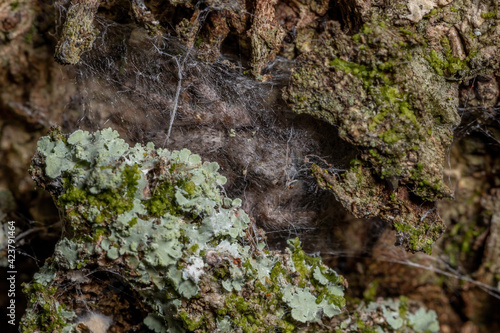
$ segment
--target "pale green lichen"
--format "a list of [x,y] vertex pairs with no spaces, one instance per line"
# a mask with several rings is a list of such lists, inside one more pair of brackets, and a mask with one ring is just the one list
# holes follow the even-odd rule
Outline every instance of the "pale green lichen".
[[[151,311],[143,323],[155,332],[210,331],[227,331],[238,327],[244,332],[279,330],[290,333],[305,324],[320,329],[319,323],[340,313],[345,304],[342,284],[343,278],[321,263],[321,259],[305,255],[298,240],[290,240],[288,250],[283,254],[267,251],[257,237],[250,236],[248,227],[251,220],[242,209],[240,199],[231,200],[220,192],[227,179],[217,172],[217,163],[202,162],[200,157],[185,149],[180,151],[156,150],[152,144],[130,147],[110,128],[92,134],[79,130],[67,137],[61,135],[56,131],[39,140],[37,155],[33,159],[31,172],[37,184],[50,191],[65,214],[66,234],[56,247],[55,254],[43,270],[57,271],[57,276],[44,280],[50,288],[57,288],[63,282],[71,279],[71,272],[98,267],[118,273],[126,284],[140,296],[138,302]],[[35,315],[23,318],[24,328],[39,326]],[[30,310],[34,315],[38,310],[36,302],[30,302]],[[64,296],[53,300],[64,304]],[[66,321],[68,328],[75,324],[70,321]],[[98,312],[113,316],[102,309]],[[65,325],[62,321],[58,321],[59,327]],[[77,313],[83,309],[72,309]]]
[[410,301],[404,297],[397,299],[382,299],[366,304],[362,302],[352,316],[341,323],[336,331],[339,332],[392,332],[407,333],[411,332],[432,333],[438,332],[440,328],[435,311],[427,309],[418,303]]
[[54,297],[57,291],[57,287],[52,283],[56,275],[55,271],[52,266],[45,265],[38,274],[36,273],[31,283],[24,286],[23,292],[29,296],[29,301],[32,307],[28,307],[19,327],[21,332],[70,332],[72,327],[71,322],[78,316],[73,311],[62,304]]

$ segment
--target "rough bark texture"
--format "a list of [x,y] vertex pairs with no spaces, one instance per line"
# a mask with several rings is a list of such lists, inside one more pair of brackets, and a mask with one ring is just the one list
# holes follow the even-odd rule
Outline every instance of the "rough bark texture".
[[[36,190],[27,172],[38,141],[55,124],[68,134],[79,128],[93,131],[112,126],[131,144],[152,142],[170,150],[186,148],[221,166],[220,173],[227,178],[226,195],[242,198],[242,207],[267,233],[270,246],[283,251],[283,240],[299,234],[306,252],[317,253],[349,281],[348,295],[368,303],[378,297],[406,296],[436,310],[443,332],[498,331],[498,285],[500,280],[498,206],[500,136],[498,131],[500,15],[495,1],[417,1],[409,0],[381,1],[289,0],[263,1],[195,0],[145,1],[73,1],[39,2],[28,0],[9,0],[0,4],[0,104],[1,120],[0,215],[2,221],[17,220],[20,248],[43,259],[53,253],[44,244],[58,241],[62,225],[72,228],[63,206],[61,219],[49,196]],[[74,276],[76,270],[61,266],[54,285],[57,302],[72,308],[71,297],[80,295],[87,305],[97,302],[97,294],[107,295],[94,310],[112,317],[111,304],[123,304],[122,318],[114,318],[110,331],[141,330],[150,305],[139,306],[139,315],[127,311],[141,294],[131,283],[102,270],[88,277]],[[363,314],[364,325],[380,325],[390,331],[397,323],[376,316],[409,305],[404,298],[393,304],[386,301],[364,308],[348,302],[345,314]],[[22,260],[23,273],[18,282],[31,280],[36,264]],[[397,243],[410,252],[433,252],[433,256],[407,253],[392,244]],[[96,260],[92,269],[113,265]],[[343,330],[360,330],[344,321]],[[184,329],[192,330],[194,324],[184,320]],[[411,324],[411,316],[403,318],[405,326]],[[34,282],[28,289],[39,293]],[[341,325],[342,318],[330,325]]]

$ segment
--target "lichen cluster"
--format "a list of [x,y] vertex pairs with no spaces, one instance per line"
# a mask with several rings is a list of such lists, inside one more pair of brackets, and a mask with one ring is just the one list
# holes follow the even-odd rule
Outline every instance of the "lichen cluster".
[[352,316],[341,323],[340,328],[336,331],[345,332],[398,332],[402,333],[417,332],[438,332],[440,328],[435,311],[429,310],[417,303],[410,301],[405,297],[397,299],[379,299],[370,303],[361,302]]
[[[25,289],[32,297],[21,326],[23,332],[54,331],[71,332],[80,323],[75,319],[86,308],[65,304],[63,285],[79,272],[102,270],[120,276],[126,285],[138,294],[137,302],[150,311],[143,323],[155,332],[209,331],[231,332],[237,329],[243,332],[275,331],[292,332],[305,325],[310,329],[321,330],[320,324],[341,313],[344,304],[342,278],[316,258],[305,255],[298,240],[289,240],[289,248],[282,254],[267,250],[246,213],[240,208],[241,200],[226,198],[221,191],[226,179],[217,172],[217,163],[202,162],[200,157],[186,150],[174,151],[154,148],[153,144],[129,146],[114,130],[106,129],[92,134],[79,130],[68,136],[55,131],[39,140],[37,153],[33,159],[31,173],[37,184],[50,192],[65,215],[66,235],[57,245],[54,255]],[[107,316],[119,315],[93,305]]]

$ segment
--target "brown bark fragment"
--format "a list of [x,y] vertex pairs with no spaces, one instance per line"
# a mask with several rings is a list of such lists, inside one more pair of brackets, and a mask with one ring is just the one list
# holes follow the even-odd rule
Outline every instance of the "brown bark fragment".
[[99,6],[100,0],[73,0],[68,10],[66,21],[63,27],[62,35],[56,47],[55,60],[62,64],[75,64],[79,62],[81,54],[92,49],[92,45],[97,35],[97,31],[94,26],[94,18]]
[[276,23],[275,6],[278,0],[257,0],[256,2],[252,27],[249,33],[251,39],[252,51],[252,74],[257,77],[261,74],[262,70],[267,63],[275,58],[277,52],[278,52],[285,35],[283,28]]

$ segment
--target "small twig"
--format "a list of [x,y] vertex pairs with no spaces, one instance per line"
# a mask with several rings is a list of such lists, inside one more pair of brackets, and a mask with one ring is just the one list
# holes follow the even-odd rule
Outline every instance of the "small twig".
[[163,145],[165,147],[168,142],[171,132],[176,114],[176,110],[177,112],[179,98],[182,86],[182,78],[183,80],[182,72],[182,68],[177,57],[173,58],[175,59],[178,69],[178,79],[175,98],[174,101],[174,106],[171,113],[169,127],[166,138]]

